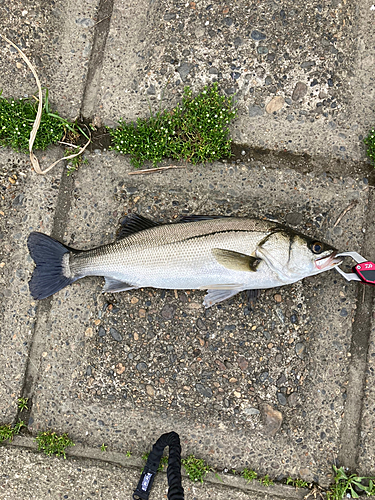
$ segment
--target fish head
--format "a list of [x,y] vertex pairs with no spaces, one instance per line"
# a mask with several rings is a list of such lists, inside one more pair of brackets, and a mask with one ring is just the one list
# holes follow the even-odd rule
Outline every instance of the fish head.
[[333,268],[341,263],[342,259],[336,256],[337,250],[327,244],[320,241],[289,230],[279,230],[272,233],[260,243],[256,252],[257,257],[265,260],[267,265],[276,273],[284,283],[296,281],[305,277],[317,274]]

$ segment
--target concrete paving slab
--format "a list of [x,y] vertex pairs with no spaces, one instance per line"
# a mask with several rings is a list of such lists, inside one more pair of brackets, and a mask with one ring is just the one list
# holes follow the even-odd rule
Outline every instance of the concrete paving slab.
[[[0,475],[0,499],[5,500],[15,500],[21,498],[27,500],[44,498],[51,499],[91,499],[102,498],[106,500],[120,500],[132,498],[133,493],[139,481],[141,466],[127,466],[123,467],[107,462],[69,457],[66,461],[61,458],[49,457],[24,449],[1,447],[0,452],[0,460],[2,464]],[[186,500],[226,499],[253,500],[273,500],[302,499],[305,491],[279,485],[268,488],[253,484],[247,486],[243,478],[223,478],[221,483],[212,475],[202,484],[193,483],[184,476],[182,481]],[[166,473],[157,473],[150,495],[150,500],[167,498],[168,487]]]
[[321,2],[314,0],[300,4],[290,0],[279,3],[272,0],[258,4],[246,1],[224,4],[201,1],[191,2],[162,0],[156,3],[143,2],[135,4],[127,0],[115,0],[104,60],[96,111],[106,124],[114,125],[121,116],[130,121],[139,116],[149,116],[149,102],[154,111],[170,107],[181,99],[184,86],[188,85],[195,91],[200,91],[205,83],[217,81],[226,94],[235,96],[238,108],[238,117],[231,128],[235,142],[262,148],[344,159],[363,160],[365,150],[362,139],[374,122],[374,87],[372,82],[374,33],[372,28],[375,12],[370,9],[373,1],[347,2]]
[[[96,14],[100,0],[84,1],[63,1],[45,2],[41,0],[28,0],[27,2],[15,0],[11,2],[0,2],[0,17],[1,33],[22,49],[35,67],[43,87],[47,87],[50,91],[49,98],[52,106],[66,118],[73,119],[79,115],[85,87],[89,61],[93,44],[95,27],[97,21]],[[1,88],[5,97],[18,97],[37,95],[37,86],[33,75],[16,50],[0,38]]]
[[143,0],[135,3],[125,0],[113,1],[113,10],[106,44],[97,96],[93,96],[94,101],[91,111],[106,123],[116,127],[118,119],[123,116],[134,119],[138,116],[146,116],[148,108],[147,98],[139,90],[139,85],[149,59],[145,57],[145,52],[152,50],[149,41],[151,20],[154,19],[154,12],[159,4]]
[[[17,412],[17,398],[21,396],[25,372],[33,339],[33,333],[37,311],[37,305],[30,296],[27,283],[33,268],[32,259],[25,253],[27,237],[32,230],[51,232],[60,183],[61,168],[57,168],[45,177],[38,176],[33,172],[27,156],[7,150],[0,150],[0,182],[1,188],[0,211],[0,318],[1,329],[0,338],[1,351],[0,374],[0,423],[10,423]],[[41,163],[57,160],[58,151],[49,152],[41,157]]]
[[[251,306],[245,293],[207,311],[202,306],[203,292],[146,290],[102,295],[100,279],[84,279],[52,297],[48,319],[39,333],[45,342],[30,422],[31,431],[50,428],[69,433],[75,440],[96,448],[104,442],[114,450],[142,454],[162,432],[174,430],[180,434],[185,452],[204,458],[217,469],[252,467],[260,473],[278,477],[292,476],[327,484],[331,478],[331,466],[338,453],[341,421],[345,403],[353,315],[356,305],[356,286],[345,282],[337,273],[331,272],[306,279],[301,283],[264,292],[255,305]],[[182,213],[267,216],[290,222],[298,230],[321,237],[338,248],[361,251],[369,187],[366,179],[297,172],[291,169],[272,168],[258,162],[237,165],[219,164],[185,168],[147,176],[128,176],[130,168],[128,160],[108,153],[88,155],[89,161],[77,174],[64,241],[71,246],[83,249],[114,240],[118,218],[130,211],[167,222]],[[277,433],[265,422],[272,408],[278,409],[284,420]],[[334,228],[336,221],[351,203],[352,207]]]

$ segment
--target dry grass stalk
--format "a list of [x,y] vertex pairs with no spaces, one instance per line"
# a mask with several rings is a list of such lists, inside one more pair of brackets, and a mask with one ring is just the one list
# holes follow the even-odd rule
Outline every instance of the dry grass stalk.
[[58,160],[44,170],[42,171],[38,160],[32,150],[36,135],[40,125],[41,118],[43,106],[43,97],[41,85],[36,70],[22,50],[6,37],[0,33],[0,35],[3,39],[17,50],[33,74],[38,88],[38,106],[37,115],[33,125],[29,140],[29,146],[30,160],[33,167],[36,173],[42,175],[46,174],[50,170],[58,163],[61,161],[73,158],[82,154],[87,147],[91,141],[91,133],[90,138],[86,144],[81,148],[79,152],[62,158]]

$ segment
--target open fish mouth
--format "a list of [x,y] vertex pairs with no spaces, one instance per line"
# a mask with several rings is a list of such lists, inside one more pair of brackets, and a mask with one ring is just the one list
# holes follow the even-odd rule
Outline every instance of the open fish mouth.
[[334,267],[342,263],[343,259],[344,258],[338,257],[337,256],[338,252],[334,250],[328,257],[324,257],[316,260],[315,263],[316,268],[320,270],[324,270],[325,269]]

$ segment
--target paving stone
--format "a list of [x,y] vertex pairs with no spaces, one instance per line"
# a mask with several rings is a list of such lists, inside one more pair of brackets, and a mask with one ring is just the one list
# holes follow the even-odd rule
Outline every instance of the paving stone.
[[[247,464],[261,473],[285,474],[285,450],[288,449],[288,473],[296,475],[302,467],[309,471],[303,479],[326,481],[331,471],[331,456],[336,455],[339,444],[339,424],[345,400],[335,390],[346,381],[348,340],[351,334],[351,314],[355,306],[355,288],[334,272],[314,276],[282,290],[282,303],[274,302],[275,289],[263,292],[255,303],[251,316],[243,314],[245,293],[205,312],[202,303],[204,292],[184,291],[188,302],[181,302],[179,292],[148,289],[102,295],[100,278],[86,278],[52,297],[48,331],[44,335],[46,357],[42,357],[38,392],[33,405],[31,430],[35,432],[48,425],[92,446],[104,441],[120,450],[131,448],[139,455],[162,432],[173,427],[187,444],[187,448],[219,468],[226,467],[231,456],[231,466],[238,468]],[[361,176],[338,182],[327,176],[273,168],[266,175],[264,168],[218,164],[184,169],[184,174],[171,170],[161,175],[128,177],[129,163],[111,153],[87,155],[90,164],[80,167],[75,183],[73,202],[64,241],[74,248],[89,248],[113,241],[119,221],[125,212],[135,211],[156,220],[171,221],[185,206],[188,213],[197,213],[202,205],[207,213],[230,213],[263,217],[273,205],[275,219],[296,210],[303,215],[300,231],[319,236],[341,249],[359,249],[364,235],[357,229],[363,224],[368,190]],[[245,408],[257,408],[265,402],[283,414],[283,424],[272,439],[268,436],[259,414],[246,413]],[[335,235],[329,230],[342,211],[353,199],[354,192],[359,202],[347,215],[344,235]],[[280,405],[276,382],[282,373],[286,373],[285,396],[298,390],[299,398],[291,404]],[[123,336],[122,342],[114,342],[110,334],[100,338],[96,333],[101,327],[108,332],[113,327]],[[347,317],[340,316],[341,293],[345,289]],[[306,345],[306,355],[302,360],[294,350],[298,342]],[[175,315],[167,320],[161,314],[172,306]],[[319,213],[326,213],[318,228],[312,223]],[[248,458],[245,446],[262,451]],[[198,329],[197,320],[203,316],[207,330]],[[289,319],[298,310],[298,323],[293,324]],[[230,201],[222,204],[228,189],[232,192]],[[238,365],[238,356],[243,356],[249,365]],[[245,429],[252,443],[241,441]],[[127,185],[138,187],[134,194],[128,194]],[[340,353],[332,344],[332,338],[342,346]],[[92,338],[84,335],[88,327],[94,330]],[[264,186],[257,204],[258,184]],[[258,375],[265,372],[269,375],[260,383]],[[299,452],[302,441],[306,446],[303,457]],[[86,375],[87,365],[92,367],[91,378]],[[153,386],[155,397],[150,396],[148,386]],[[139,411],[148,416],[140,422]],[[117,374],[119,363],[126,369]],[[322,303],[325,308],[324,318],[321,312]]]
[[[225,15],[219,4],[212,4],[211,10],[196,2],[194,9],[187,3],[171,10],[167,0],[149,5],[145,1],[131,5],[123,0],[115,0],[100,79],[97,98],[94,102],[95,113],[107,124],[114,125],[120,117],[130,120],[149,115],[149,98],[153,109],[158,109],[158,94],[150,94],[150,88],[163,89],[163,108],[169,109],[182,100],[184,86],[188,83],[194,93],[202,90],[202,85],[217,80],[223,92],[230,96],[236,95],[237,118],[231,129],[235,142],[261,148],[311,154],[327,158],[359,161],[364,157],[364,149],[360,144],[359,134],[364,136],[373,124],[375,116],[366,103],[373,101],[375,91],[371,85],[372,35],[366,26],[370,4],[368,0],[358,3],[359,15],[356,14],[356,3],[348,2],[337,9],[326,3],[319,12],[311,5],[314,14],[305,20],[305,11],[295,7],[290,0],[276,13],[272,2],[263,3],[262,11],[253,10],[246,1],[236,2]],[[333,42],[323,35],[317,38],[316,34],[325,29],[329,32],[332,21],[337,27],[337,36]],[[356,32],[365,33],[368,41],[355,45]],[[266,113],[261,105],[270,102],[277,107]],[[365,99],[355,90],[364,86],[369,93]],[[321,95],[329,95],[330,102],[323,107]],[[300,119],[299,111],[306,112],[310,119]],[[286,47],[276,56],[274,46]],[[281,98],[286,102],[281,107]],[[311,42],[315,48],[311,53]]]
[[[288,475],[327,484],[330,479],[332,461],[340,454],[340,427],[345,416],[353,320],[356,308],[356,287],[331,271],[281,289],[266,291],[251,305],[245,292],[206,312],[201,305],[204,293],[142,290],[102,295],[100,278],[87,278],[56,294],[50,301],[35,303],[28,294],[27,284],[33,265],[24,243],[31,229],[51,233],[62,166],[41,178],[31,172],[25,158],[3,150],[2,172],[0,263],[2,329],[0,335],[3,352],[0,392],[2,420],[14,420],[33,334],[37,340],[30,364],[38,373],[30,422],[31,432],[51,427],[95,448],[104,442],[123,452],[130,448],[139,456],[171,425],[182,437],[186,452],[193,452],[217,468],[250,466],[261,474]],[[288,8],[288,1],[276,15],[274,2],[264,3],[263,11],[252,12],[247,1],[224,7],[191,2],[172,11],[166,1],[136,4],[115,0],[103,63],[92,67],[99,81],[91,102],[98,119],[114,126],[119,117],[130,119],[149,115],[149,102],[158,109],[158,89],[165,89],[163,108],[179,103],[186,82],[197,92],[204,82],[218,80],[226,95],[236,95],[238,118],[230,130],[236,142],[266,149],[321,155],[325,161],[315,160],[313,172],[303,158],[269,163],[254,153],[249,163],[204,165],[147,177],[129,178],[129,160],[97,150],[75,176],[71,210],[56,218],[64,243],[83,249],[114,241],[120,216],[132,211],[166,222],[183,213],[207,212],[213,214],[268,217],[289,223],[342,249],[362,251],[369,186],[363,170],[333,167],[328,158],[359,162],[364,158],[363,138],[375,119],[370,103],[374,100],[372,48],[375,42],[369,1],[320,6],[311,22],[301,22],[304,10]],[[15,40],[30,56],[59,111],[72,118],[80,113],[96,31],[106,20],[96,18],[99,2],[56,2],[45,10],[38,1],[25,7],[16,1],[0,12],[6,34]],[[35,82],[15,51],[5,46],[0,56],[5,96],[35,92]],[[372,344],[370,345],[360,442],[360,468],[365,475],[373,473]],[[316,38],[317,29],[335,23],[337,39]],[[354,199],[360,201],[335,228],[336,220]],[[8,498],[26,498],[29,493],[9,492]],[[279,55],[274,49],[276,40],[287,47]],[[14,474],[15,464],[8,456],[4,461]],[[217,492],[215,498],[228,498],[228,489]],[[28,452],[20,452],[24,473]],[[277,106],[265,113],[264,104],[272,102]],[[21,481],[30,487],[35,474]],[[55,481],[59,496],[68,493]],[[191,485],[191,498],[200,497]]]

